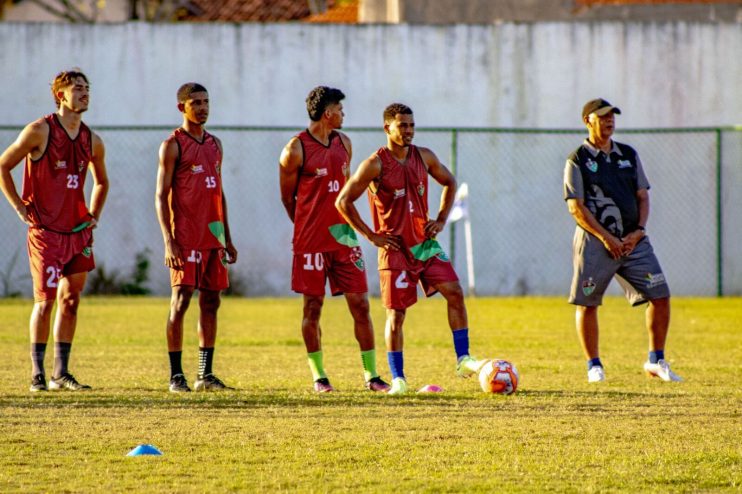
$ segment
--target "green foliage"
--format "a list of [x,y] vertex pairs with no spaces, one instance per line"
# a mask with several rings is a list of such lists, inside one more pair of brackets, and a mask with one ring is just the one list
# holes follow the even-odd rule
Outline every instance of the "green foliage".
[[145,286],[149,278],[149,271],[150,263],[149,258],[150,250],[146,248],[142,251],[136,253],[135,258],[135,263],[130,275],[127,277],[122,277],[118,270],[112,270],[108,271],[103,264],[98,265],[89,277],[87,283],[86,293],[98,295],[146,295],[150,293],[150,289]]
[[8,258],[8,261],[3,271],[0,271],[0,283],[2,283],[2,292],[0,293],[0,297],[4,298],[21,296],[21,292],[16,287],[16,283],[24,280],[30,278],[30,275],[26,273],[19,275],[15,275],[16,266],[19,259],[20,249],[16,249]]
[[[608,381],[590,386],[574,329],[574,310],[560,298],[486,298],[468,300],[473,354],[512,360],[521,371],[522,389],[511,397],[484,395],[473,380],[456,379],[451,337],[441,299],[422,300],[408,312],[405,324],[405,362],[411,388],[437,383],[447,391],[436,395],[385,396],[364,391],[360,356],[344,299],[327,297],[322,322],[325,367],[338,392],[333,395],[314,395],[301,337],[301,299],[225,299],[219,314],[219,335],[214,365],[216,373],[238,391],[227,393],[175,395],[167,393],[168,362],[164,328],[170,301],[164,298],[83,298],[79,314],[70,370],[82,381],[95,386],[91,393],[29,393],[27,324],[31,305],[28,301],[0,300],[0,337],[7,361],[0,369],[0,492],[603,492],[738,492],[742,486],[742,449],[739,445],[742,419],[742,337],[738,322],[742,299],[674,299],[668,356],[686,383],[666,383],[644,377],[641,367],[647,353],[643,310],[629,308],[623,300],[610,298],[601,309],[601,345]],[[190,383],[197,372],[197,304],[192,303],[186,317],[183,362]],[[389,377],[383,349],[384,311],[378,300],[371,300],[380,372]],[[155,444],[165,456],[128,458],[124,455],[139,443]]]

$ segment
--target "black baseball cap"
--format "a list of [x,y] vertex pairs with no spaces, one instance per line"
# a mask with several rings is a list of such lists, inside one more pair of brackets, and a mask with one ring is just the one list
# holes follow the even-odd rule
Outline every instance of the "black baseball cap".
[[590,113],[595,113],[599,116],[603,116],[610,112],[617,114],[621,114],[621,110],[610,103],[604,99],[600,98],[588,101],[583,108],[582,113],[583,121]]

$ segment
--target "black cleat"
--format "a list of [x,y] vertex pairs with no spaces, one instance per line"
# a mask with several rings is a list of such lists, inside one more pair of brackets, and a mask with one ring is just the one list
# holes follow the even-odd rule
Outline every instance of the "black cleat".
[[30,388],[30,392],[46,391],[48,390],[44,374],[38,374],[33,376],[32,381]]
[[57,378],[51,378],[49,382],[49,390],[60,390],[81,391],[88,390],[92,389],[91,386],[82,384],[77,381],[73,375],[66,373]]
[[213,374],[207,374],[201,378],[197,378],[194,383],[194,387],[195,391],[213,391],[230,390],[234,390],[235,388],[226,385],[217,377]]
[[190,392],[191,390],[188,385],[187,381],[183,373],[172,375],[170,380],[169,391],[174,393],[185,392]]
[[391,386],[378,376],[372,378],[365,383],[366,388],[371,391],[387,393],[391,388]]

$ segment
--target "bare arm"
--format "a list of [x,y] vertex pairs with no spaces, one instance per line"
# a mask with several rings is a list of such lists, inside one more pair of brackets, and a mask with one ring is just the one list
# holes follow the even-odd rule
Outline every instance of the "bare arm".
[[596,237],[602,242],[613,258],[617,258],[621,257],[623,249],[622,241],[606,230],[597,220],[584,203],[584,199],[576,198],[569,198],[567,201],[569,211],[579,226]]
[[93,154],[91,162],[92,167],[90,168],[94,183],[92,191],[89,211],[93,219],[89,228],[94,228],[100,217],[107,195],[109,188],[109,183],[105,163],[105,147],[103,141],[97,134],[93,133]]
[[[647,224],[649,213],[650,203],[648,190],[643,188],[638,190],[636,194],[639,215],[638,224],[639,226],[643,227]],[[645,233],[643,230],[639,229],[625,235],[623,239],[623,255],[628,255],[633,251],[639,241],[644,237]]]
[[293,223],[296,205],[296,193],[299,176],[299,171],[303,163],[303,151],[301,143],[297,137],[293,137],[284,148],[280,157],[279,177],[281,200],[288,215]]
[[167,140],[162,143],[159,152],[159,163],[157,179],[155,203],[157,214],[163,237],[165,248],[165,265],[174,269],[180,269],[184,266],[179,246],[176,245],[172,234],[172,221],[169,201],[169,197],[172,187],[176,162],[178,158],[178,149],[177,144],[173,141]]
[[339,193],[335,206],[350,225],[377,247],[395,250],[399,250],[401,242],[395,235],[378,235],[363,221],[354,203],[365,191],[374,179],[380,176],[381,170],[381,161],[375,154],[361,163],[358,169],[346,183]]
[[[232,242],[230,229],[228,219],[228,214],[226,196],[222,188],[222,207],[224,222],[223,221],[225,238],[225,249],[227,253],[227,262],[230,264],[236,263],[237,259],[238,253]],[[219,149],[222,156],[224,155],[221,141],[214,136],[215,141]]]
[[42,119],[40,119],[26,126],[15,141],[0,156],[0,188],[8,201],[17,213],[21,221],[29,225],[33,225],[26,206],[17,191],[11,172],[27,155],[40,154],[46,146],[48,135],[48,127]]
[[440,201],[439,211],[435,220],[431,220],[426,223],[425,230],[426,236],[433,237],[442,231],[454,202],[457,184],[456,179],[447,167],[443,165],[434,153],[430,150],[426,148],[418,148],[425,163],[429,173],[443,188]]

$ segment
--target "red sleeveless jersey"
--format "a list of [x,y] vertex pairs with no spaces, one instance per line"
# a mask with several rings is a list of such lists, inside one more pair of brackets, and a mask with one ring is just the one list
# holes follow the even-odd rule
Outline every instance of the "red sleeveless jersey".
[[203,140],[199,142],[182,128],[177,128],[167,140],[174,140],[178,147],[179,155],[175,168],[169,200],[172,214],[172,233],[177,244],[182,248],[202,250],[220,248],[226,246],[222,197],[222,183],[221,174],[222,154],[214,137],[210,134],[204,131]]
[[299,171],[294,218],[293,250],[295,254],[327,252],[336,250],[344,245],[352,247],[359,245],[355,232],[336,209],[335,204],[340,189],[344,186],[349,169],[349,154],[339,134],[333,131],[329,137],[329,142],[327,146],[318,141],[306,130],[297,135],[301,143],[303,151],[303,164]]
[[30,210],[31,218],[38,225],[53,231],[65,233],[71,232],[77,226],[90,219],[84,196],[84,186],[88,166],[92,158],[92,132],[83,122],[75,139],[71,139],[58,119],[57,113],[43,117],[50,128],[46,148],[39,159],[33,160],[27,155],[22,187],[22,199]]
[[428,219],[428,177],[427,168],[416,146],[410,145],[407,157],[403,164],[398,162],[386,147],[380,148],[376,153],[381,161],[381,172],[378,180],[369,189],[369,197],[374,226],[377,233],[398,235],[402,240],[402,249],[397,252],[379,248],[378,261],[379,269],[409,269],[415,261],[424,261],[443,251],[436,241],[426,238],[424,229]]

